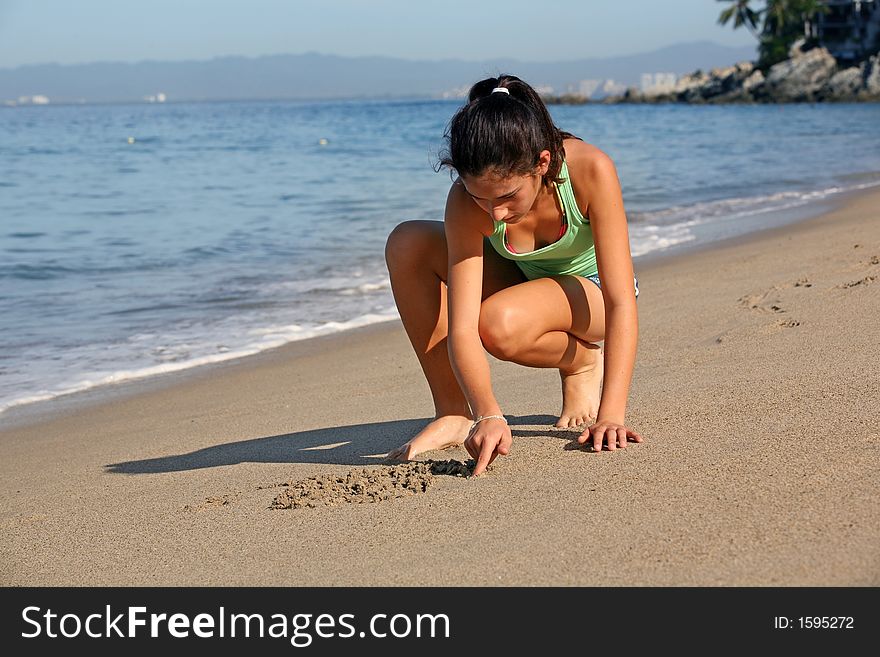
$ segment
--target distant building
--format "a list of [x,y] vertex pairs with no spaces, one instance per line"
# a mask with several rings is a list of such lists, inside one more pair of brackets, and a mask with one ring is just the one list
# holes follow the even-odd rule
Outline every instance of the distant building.
[[601,81],[594,79],[587,80],[581,80],[579,84],[578,89],[579,94],[585,97],[591,97],[599,86]]
[[826,48],[837,60],[847,64],[857,63],[880,50],[880,2],[876,0],[822,0],[828,11],[824,13],[819,13],[814,20],[805,22],[805,36],[815,38],[820,45]]
[[595,79],[589,79],[587,80],[581,80],[574,84],[569,84],[567,88],[568,93],[587,98],[591,98],[601,84],[601,80]]
[[606,79],[601,86],[601,94],[604,96],[614,96],[623,94],[627,88],[627,84],[619,83],[612,79]]
[[455,88],[443,91],[440,95],[444,99],[458,99],[467,97],[470,86],[460,86]]
[[34,95],[32,96],[21,96],[15,101],[6,101],[5,104],[14,106],[15,105],[46,105],[50,102],[48,97],[44,95]]
[[144,96],[144,101],[152,103],[162,103],[166,102],[167,98],[166,94],[163,92],[159,92],[155,95]]
[[643,93],[662,93],[672,91],[677,81],[677,76],[673,73],[643,73],[641,76],[641,83],[640,88]]

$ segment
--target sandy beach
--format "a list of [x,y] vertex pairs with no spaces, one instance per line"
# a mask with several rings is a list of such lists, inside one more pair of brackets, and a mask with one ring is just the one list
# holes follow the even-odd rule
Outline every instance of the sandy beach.
[[[382,455],[411,436],[433,413],[426,384],[399,322],[301,342],[245,359],[121,387],[114,392],[41,404],[38,410],[0,415],[0,585],[188,585],[375,586],[379,585],[724,586],[880,586],[880,191],[852,195],[823,216],[685,255],[636,264],[641,290],[639,352],[629,406],[629,421],[646,442],[612,453],[591,453],[575,444],[577,433],[551,429],[561,404],[557,372],[491,361],[497,395],[513,427],[514,449],[480,478],[459,477],[460,468],[431,462],[468,459],[461,447],[422,455],[418,464],[382,465]],[[367,504],[347,501],[344,486],[369,492]]]

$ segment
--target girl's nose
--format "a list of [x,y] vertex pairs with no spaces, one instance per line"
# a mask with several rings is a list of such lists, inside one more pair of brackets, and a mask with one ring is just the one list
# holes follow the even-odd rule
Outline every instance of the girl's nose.
[[508,211],[506,207],[502,206],[495,206],[492,210],[493,219],[496,221],[501,221],[508,215]]

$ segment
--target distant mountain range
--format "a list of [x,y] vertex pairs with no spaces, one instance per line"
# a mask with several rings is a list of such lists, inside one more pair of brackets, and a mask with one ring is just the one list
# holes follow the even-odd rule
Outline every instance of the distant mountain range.
[[118,63],[96,63],[73,65],[44,64],[0,69],[0,104],[16,102],[21,98],[44,97],[38,102],[65,103],[94,102],[134,102],[165,97],[169,101],[243,100],[248,99],[414,98],[440,98],[460,95],[476,80],[503,72],[514,74],[550,93],[559,94],[577,90],[581,80],[613,80],[620,84],[638,86],[642,73],[683,73],[755,59],[754,47],[730,47],[704,41],[669,46],[650,52],[625,56],[539,63],[507,59],[480,61],[444,60],[418,61],[387,57],[349,57],[312,53],[249,58],[233,56],[201,61]]

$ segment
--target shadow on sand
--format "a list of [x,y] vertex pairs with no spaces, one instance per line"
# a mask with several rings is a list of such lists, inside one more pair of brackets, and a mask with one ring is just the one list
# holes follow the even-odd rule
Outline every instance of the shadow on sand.
[[[105,472],[124,474],[149,474],[192,470],[245,463],[279,463],[326,464],[360,466],[384,464],[387,452],[405,442],[429,422],[430,418],[425,418],[327,428],[230,442],[183,454],[105,465]],[[514,437],[557,435],[570,440],[578,434],[551,429],[557,418],[547,415],[508,416]],[[515,429],[518,425],[529,429]]]

